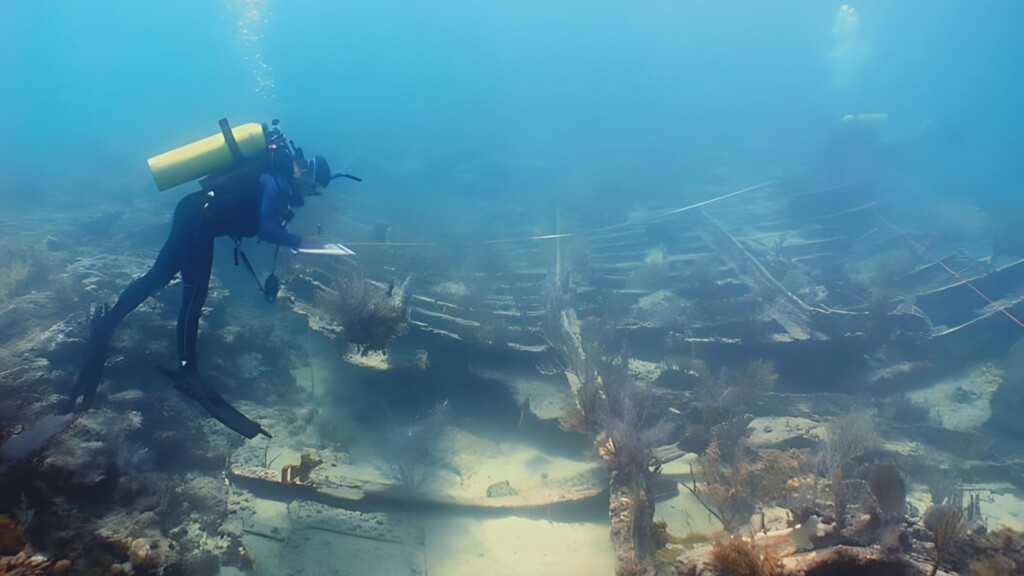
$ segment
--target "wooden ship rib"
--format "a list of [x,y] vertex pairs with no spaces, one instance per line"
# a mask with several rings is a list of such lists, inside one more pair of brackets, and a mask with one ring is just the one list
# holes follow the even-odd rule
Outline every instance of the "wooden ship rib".
[[[478,374],[506,382],[523,410],[542,420],[562,421],[585,405],[581,392],[594,377],[586,367],[586,352],[579,342],[580,319],[598,317],[629,345],[631,355],[655,363],[675,354],[698,357],[715,366],[732,366],[763,358],[773,363],[790,392],[851,391],[890,380],[894,364],[914,365],[917,357],[956,359],[971,354],[997,355],[1010,345],[1024,313],[1024,260],[996,263],[986,254],[971,254],[935,231],[902,229],[869,184],[851,184],[808,191],[793,185],[773,184],[752,187],[680,208],[657,210],[617,225],[531,236],[459,249],[459,256],[478,265],[464,266],[442,247],[433,246],[414,258],[384,245],[368,250],[362,264],[368,276],[384,285],[406,275],[409,337],[404,346],[426,349],[450,348],[469,358],[500,357],[503,369],[519,374],[506,376],[477,367]],[[621,559],[638,553],[615,537],[620,519],[637,517],[636,502],[652,498],[650,489],[635,482],[617,485],[613,471],[611,485],[612,532]],[[288,285],[296,308],[315,317],[314,292],[327,288],[333,271],[326,268],[307,270]],[[528,507],[564,503],[598,495],[598,479],[569,494],[551,493],[529,500]],[[655,451],[658,466],[681,456],[684,452],[671,444]],[[530,366],[545,380],[540,385],[524,384],[521,367]],[[685,395],[661,390],[667,406],[683,406]],[[488,506],[488,500],[446,500],[449,505]],[[877,366],[884,355],[887,372]]]
[[[974,349],[1018,326],[1014,319],[1024,314],[1024,260],[994,265],[987,254],[970,255],[929,230],[906,232],[893,222],[870,184],[852,184],[810,191],[776,183],[691,210],[652,211],[648,216],[601,229],[576,231],[558,239],[524,239],[479,247],[492,270],[486,272],[437,269],[414,274],[409,287],[409,326],[424,335],[530,355],[546,353],[545,327],[556,307],[574,308],[580,317],[600,316],[637,343],[693,347],[710,358],[774,357],[783,375],[800,376],[800,353],[821,351],[835,358],[840,350],[865,348],[879,331],[899,331],[950,349]],[[368,275],[385,282],[402,275],[404,252],[367,249]]]

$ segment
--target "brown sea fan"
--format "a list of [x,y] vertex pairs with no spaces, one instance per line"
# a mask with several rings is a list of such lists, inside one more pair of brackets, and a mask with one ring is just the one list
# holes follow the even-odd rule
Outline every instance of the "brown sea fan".
[[337,279],[329,290],[319,290],[316,295],[316,306],[344,329],[344,336],[352,344],[358,347],[361,354],[365,355],[372,351],[385,352],[390,344],[408,331],[406,300],[404,292],[406,283],[384,285],[365,279],[357,269]]

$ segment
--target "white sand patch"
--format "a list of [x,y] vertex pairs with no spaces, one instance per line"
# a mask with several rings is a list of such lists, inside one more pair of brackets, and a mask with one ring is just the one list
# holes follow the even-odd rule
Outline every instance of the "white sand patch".
[[975,430],[987,421],[991,415],[991,399],[1003,379],[1002,372],[990,364],[982,364],[966,373],[942,380],[930,387],[910,393],[906,396],[911,402],[929,410],[929,417],[933,424],[950,430],[963,431]]
[[276,527],[278,532],[287,530],[289,524],[287,503],[253,497],[252,504],[253,515],[247,524],[247,528],[251,528],[255,530],[273,532]]
[[670,475],[676,477],[684,477],[687,479],[691,477],[691,471],[700,471],[699,460],[700,456],[695,453],[686,453],[685,455],[663,465],[661,471],[663,475]]
[[1019,531],[1024,530],[1024,503],[1019,494],[993,493],[982,494],[982,514],[988,522],[990,528],[1007,527]]
[[507,386],[512,393],[517,404],[522,406],[528,398],[530,405],[530,411],[539,418],[543,420],[560,418],[574,410],[575,404],[571,390],[563,377],[545,378],[536,372],[521,374],[478,367],[474,366],[471,370],[476,375],[501,382]]
[[906,492],[906,501],[908,506],[917,511],[917,515],[922,515],[930,508],[934,505],[930,490],[927,485],[916,483],[910,483]]
[[[678,537],[686,537],[699,541],[701,535],[709,537],[723,529],[723,525],[711,514],[687,488],[694,485],[695,476],[700,477],[699,455],[695,453],[689,453],[663,466],[662,474],[678,481],[678,496],[656,503],[655,518],[665,520],[670,533]],[[697,482],[698,487],[702,484]]]
[[601,463],[571,460],[546,454],[528,445],[512,442],[495,442],[483,439],[459,430],[453,430],[450,437],[453,451],[452,464],[461,473],[461,481],[458,486],[449,486],[447,491],[451,496],[477,498],[486,496],[488,486],[505,480],[520,494],[535,492],[542,493],[550,491],[557,492],[561,483],[570,481],[581,476],[592,476],[596,469],[602,468]]
[[[481,438],[455,428],[449,428],[444,434],[449,455],[445,463],[422,470],[426,479],[419,488],[419,496],[424,500],[478,506],[538,506],[593,497],[607,487],[607,474],[602,463],[595,460],[575,460],[545,453],[529,445],[516,442],[497,442]],[[392,471],[391,462],[382,457],[382,452],[371,446],[364,446],[351,454],[324,449],[312,451],[324,462],[311,473],[310,483],[323,491],[344,497],[358,497],[357,490],[378,491],[390,490],[398,485],[398,480]],[[275,440],[267,453],[274,461],[265,474],[278,479],[282,465],[301,463],[301,453],[310,449],[292,439],[282,437]],[[234,460],[241,465],[261,468],[265,452],[260,448],[242,448]],[[488,498],[488,487],[506,481],[516,493],[506,496]]]
[[664,519],[668,526],[668,531],[675,536],[684,537],[698,535],[705,535],[710,536],[722,530],[723,526],[696,498],[689,490],[680,484],[679,493],[676,497],[656,503],[655,518]]
[[608,526],[597,524],[568,524],[512,517],[511,518],[480,520],[462,518],[438,519],[427,531],[427,567],[430,574],[442,574],[448,576],[506,576],[582,574],[598,576],[605,575],[610,576],[615,573],[615,559]]
[[[418,499],[474,506],[502,507],[539,506],[594,497],[607,487],[608,476],[603,463],[596,459],[572,459],[544,452],[528,444],[516,441],[500,442],[479,437],[458,428],[450,427],[441,432],[444,457],[439,462],[425,456],[419,469],[413,470],[425,479],[418,487]],[[403,488],[385,449],[372,443],[362,443],[346,452],[325,447],[315,450],[316,439],[305,433],[289,436],[289,428],[282,427],[282,431],[269,443],[250,443],[239,448],[232,457],[233,470],[239,475],[273,481],[280,478],[282,466],[300,464],[303,452],[312,452],[323,462],[312,471],[308,483],[327,493],[346,498],[359,498],[359,492],[401,492]],[[514,492],[500,496],[488,495],[488,488],[505,481]]]
[[[1008,484],[980,484],[965,486],[968,493],[980,495],[980,511],[990,531],[1005,527],[1019,531],[1024,529],[1024,496],[1014,487]],[[968,495],[965,493],[965,502]]]

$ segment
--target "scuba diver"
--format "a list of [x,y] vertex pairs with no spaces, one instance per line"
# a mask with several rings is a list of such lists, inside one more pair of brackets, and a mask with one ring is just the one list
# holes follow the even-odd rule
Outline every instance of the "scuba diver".
[[[175,209],[170,233],[151,268],[128,285],[113,307],[100,306],[90,320],[87,356],[75,379],[67,405],[68,411],[86,410],[91,406],[102,374],[112,335],[117,325],[148,298],[166,286],[180,273],[183,292],[177,322],[178,368],[174,371],[161,369],[177,388],[197,401],[213,416],[233,430],[250,439],[259,434],[270,436],[262,427],[239,412],[199,379],[196,348],[200,316],[208,294],[215,237],[228,236],[236,242],[235,263],[240,255],[254,277],[255,273],[240,246],[241,238],[251,237],[296,250],[317,243],[317,237],[304,238],[288,232],[286,227],[293,215],[292,208],[304,205],[304,197],[318,194],[336,177],[358,178],[344,174],[331,175],[327,160],[318,155],[307,161],[301,149],[285,139],[274,120],[273,128],[252,123],[232,130],[222,119],[221,134],[213,136],[229,150],[228,165],[199,181],[203,188],[182,198]],[[172,170],[155,166],[156,156],[149,161],[159,188],[163,189],[196,178],[192,172],[171,182],[162,182],[161,177]],[[269,302],[276,298],[279,282],[273,272],[260,287]],[[240,129],[252,126],[256,134],[236,142],[235,137]],[[183,161],[175,159],[176,164],[202,164],[191,157]],[[240,142],[250,153],[248,157],[239,149]]]

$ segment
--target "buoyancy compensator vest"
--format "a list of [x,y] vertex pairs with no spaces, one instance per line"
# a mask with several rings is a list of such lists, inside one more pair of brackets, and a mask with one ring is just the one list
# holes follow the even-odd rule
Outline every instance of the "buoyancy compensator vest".
[[[230,236],[235,242],[235,265],[243,261],[268,301],[274,302],[279,288],[279,282],[273,270],[265,282],[261,283],[251,263],[241,247],[242,238],[256,236],[260,230],[262,196],[261,175],[269,174],[278,186],[290,186],[289,181],[293,173],[294,144],[289,142],[278,127],[278,120],[273,120],[270,126],[252,123],[232,128],[226,119],[220,119],[221,133],[211,136],[149,159],[150,168],[159,189],[164,190],[198,178],[202,190],[208,198],[203,208],[206,224],[213,236]],[[290,208],[284,218],[290,219]],[[275,269],[277,257],[275,250]]]
[[259,177],[266,173],[283,180],[290,179],[292,172],[292,146],[278,127],[279,121],[275,119],[270,125],[251,123],[232,128],[226,119],[221,119],[219,133],[151,158],[147,161],[159,190],[164,190],[198,178],[201,187],[210,197],[205,210],[214,234],[242,238],[256,235],[259,230],[261,197]]

